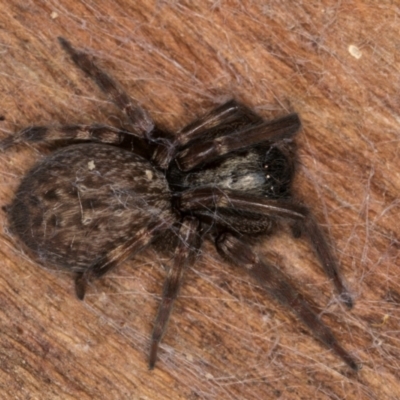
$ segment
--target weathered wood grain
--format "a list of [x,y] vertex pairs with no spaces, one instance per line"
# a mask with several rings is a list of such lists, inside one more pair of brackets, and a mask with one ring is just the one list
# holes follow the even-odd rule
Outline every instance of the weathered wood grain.
[[[399,206],[400,181],[399,54],[400,42],[399,7],[393,2],[349,2],[233,1],[212,2],[124,0],[80,1],[0,0],[0,132],[1,138],[30,124],[73,123],[120,123],[120,114],[62,52],[56,38],[63,35],[76,46],[87,49],[149,112],[158,124],[174,131],[222,101],[235,97],[268,118],[295,111],[300,114],[304,127],[298,138],[301,167],[295,188],[329,230],[346,280],[356,304],[350,312],[337,301],[336,293],[306,245],[285,235],[264,240],[257,249],[266,256],[272,248],[286,273],[320,309],[323,320],[333,329],[341,342],[364,366],[358,374],[351,373],[338,358],[322,347],[294,317],[256,286],[248,277],[222,261],[209,244],[197,264],[188,273],[160,351],[155,371],[147,371],[149,339],[165,273],[159,256],[149,251],[126,263],[89,288],[85,303],[75,299],[71,278],[65,273],[44,271],[24,255],[7,232],[6,215],[1,211],[0,342],[0,398],[9,399],[336,399],[400,399],[400,349]],[[49,150],[21,145],[0,155],[0,205],[9,203],[23,173]]]

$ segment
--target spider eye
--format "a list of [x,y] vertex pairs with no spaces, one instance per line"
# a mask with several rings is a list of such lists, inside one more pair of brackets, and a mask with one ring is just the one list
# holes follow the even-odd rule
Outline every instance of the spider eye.
[[265,172],[265,189],[264,193],[267,197],[276,198],[289,197],[290,195],[291,184],[294,172],[293,169],[292,164],[281,150],[276,147],[270,147],[265,154],[263,165],[263,168]]

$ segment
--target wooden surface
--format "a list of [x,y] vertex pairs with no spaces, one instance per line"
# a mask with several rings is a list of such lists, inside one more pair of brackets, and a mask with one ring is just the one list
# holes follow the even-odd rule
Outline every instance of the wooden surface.
[[[279,254],[282,268],[321,311],[321,317],[364,368],[358,373],[351,373],[339,358],[320,345],[297,319],[268,296],[245,275],[223,262],[208,244],[196,265],[189,270],[163,342],[155,371],[147,371],[149,339],[165,273],[159,256],[148,250],[92,285],[84,303],[75,298],[70,275],[43,270],[23,254],[7,230],[5,214],[1,211],[0,342],[0,399],[400,399],[400,263],[399,259],[400,127],[400,57],[400,10],[396,2],[328,1],[293,2],[289,1],[248,2],[224,1],[208,2],[127,0],[76,1],[0,0],[0,132],[1,138],[31,124],[104,122],[118,125],[120,115],[93,84],[74,67],[57,42],[57,36],[67,37],[75,46],[86,49],[141,102],[158,124],[174,131],[217,104],[234,96],[267,118],[295,111],[301,115],[304,127],[297,138],[301,163],[295,190],[310,205],[333,239],[347,284],[356,302],[350,312],[337,301],[336,293],[306,245],[285,235],[264,240],[257,250],[266,257],[270,249]],[[0,205],[9,203],[24,172],[49,150],[21,145],[0,155]]]

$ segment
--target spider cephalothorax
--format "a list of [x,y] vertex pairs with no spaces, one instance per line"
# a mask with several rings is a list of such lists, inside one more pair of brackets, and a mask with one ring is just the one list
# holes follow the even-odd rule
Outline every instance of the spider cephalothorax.
[[70,143],[42,160],[25,175],[8,210],[11,231],[17,235],[30,253],[41,263],[66,268],[74,272],[77,296],[84,298],[86,281],[100,276],[149,245],[171,252],[174,256],[165,281],[161,305],[155,322],[150,353],[150,368],[154,368],[158,346],[164,331],[187,264],[194,261],[203,240],[212,240],[218,251],[226,260],[245,269],[276,298],[295,312],[319,340],[331,348],[353,369],[358,369],[355,361],[338,343],[329,329],[319,319],[309,304],[276,267],[259,258],[249,245],[251,237],[273,233],[276,226],[285,222],[290,226],[295,237],[303,236],[307,238],[344,302],[351,308],[352,301],[340,278],[336,262],[323,233],[309,210],[291,195],[291,185],[294,172],[295,149],[292,139],[300,127],[299,117],[294,113],[272,121],[266,121],[246,107],[232,100],[220,106],[181,130],[175,137],[157,128],[144,110],[126,94],[118,84],[98,67],[87,54],[76,50],[64,39],[60,38],[60,43],[78,67],[88,74],[124,113],[130,124],[129,131],[103,125],[76,125],[52,127],[29,127],[1,142],[2,149],[21,142],[54,143]]

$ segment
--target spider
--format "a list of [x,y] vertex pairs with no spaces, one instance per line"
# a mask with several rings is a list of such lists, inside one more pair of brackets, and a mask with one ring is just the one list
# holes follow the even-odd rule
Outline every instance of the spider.
[[292,114],[267,122],[247,107],[232,99],[186,126],[174,136],[156,127],[146,111],[124,91],[118,83],[99,68],[87,53],[77,50],[64,38],[59,38],[60,44],[76,65],[88,75],[123,113],[129,124],[129,131],[106,125],[31,126],[3,140],[0,147],[4,150],[15,144],[26,142],[32,143],[63,144],[60,148],[37,163],[23,178],[11,204],[6,207],[11,232],[19,238],[25,248],[39,263],[68,269],[74,273],[76,297],[83,300],[88,281],[98,278],[150,245],[171,255],[171,262],[164,284],[161,303],[155,321],[150,347],[149,368],[154,368],[158,349],[186,268],[195,261],[204,240],[212,241],[220,255],[227,261],[244,269],[277,300],[295,313],[319,341],[335,352],[354,371],[359,367],[352,357],[339,343],[332,332],[318,317],[310,304],[275,265],[259,257],[250,247],[256,238],[273,234],[279,224],[288,224],[295,238],[302,236],[308,240],[344,303],[351,309],[352,300],[339,275],[337,263],[326,238],[310,210],[292,196],[291,186],[295,170],[295,150],[293,138],[302,126],[298,114]]

